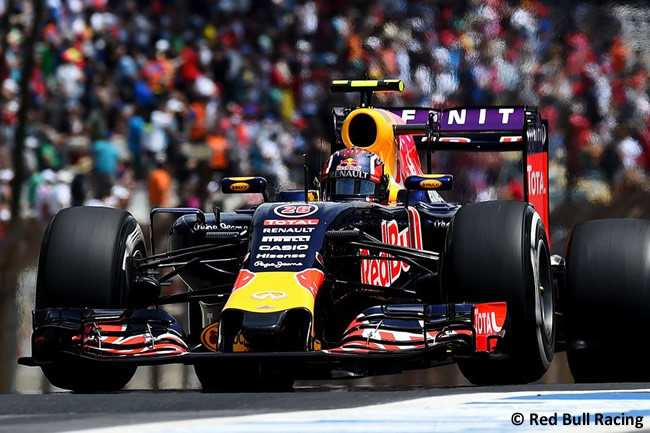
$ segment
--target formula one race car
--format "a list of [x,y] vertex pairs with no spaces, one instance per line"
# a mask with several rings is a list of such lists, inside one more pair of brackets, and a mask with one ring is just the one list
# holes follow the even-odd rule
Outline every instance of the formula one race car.
[[[323,168],[321,191],[284,191],[274,201],[232,212],[205,213],[195,208],[154,209],[151,214],[151,255],[147,255],[143,232],[128,212],[106,208],[78,207],[60,211],[50,223],[42,244],[33,317],[32,357],[18,360],[25,365],[40,366],[52,385],[76,391],[118,390],[127,384],[139,365],[177,363],[192,364],[203,387],[218,390],[289,389],[294,380],[360,377],[457,362],[463,374],[475,384],[532,382],[541,378],[550,366],[555,350],[567,349],[576,380],[637,379],[648,370],[639,366],[613,371],[609,367],[623,358],[609,355],[616,346],[632,352],[632,341],[650,330],[650,326],[617,328],[617,322],[636,325],[644,322],[650,295],[650,222],[637,220],[590,221],[576,228],[568,249],[568,262],[549,254],[547,142],[546,124],[535,107],[429,108],[372,108],[372,92],[403,90],[400,80],[333,81],[331,91],[360,92],[360,107],[333,109],[332,155]],[[525,201],[487,201],[460,205],[445,202],[437,191],[452,188],[452,175],[430,173],[430,150],[521,152]],[[224,178],[223,193],[262,193],[266,198],[266,181],[259,177]],[[155,254],[154,216],[173,213],[166,252]],[[156,306],[188,302],[189,319],[180,321]],[[161,288],[178,276],[189,288],[184,292],[161,296]],[[423,173],[418,147],[426,148],[428,170]]]

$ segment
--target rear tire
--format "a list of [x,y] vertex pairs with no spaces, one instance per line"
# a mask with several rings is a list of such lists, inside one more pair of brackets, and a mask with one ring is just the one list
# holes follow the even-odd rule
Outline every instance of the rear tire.
[[589,221],[579,224],[574,229],[567,248],[566,315],[568,348],[567,353],[569,367],[576,382],[611,382],[650,381],[650,373],[647,368],[644,343],[650,336],[650,221],[638,219],[607,219]]
[[[127,212],[111,208],[93,207],[75,207],[61,210],[50,223],[43,240],[40,252],[35,303],[36,309],[57,308],[126,308],[129,304],[129,296],[126,271],[126,258],[133,256],[145,257],[146,253],[143,234],[136,220]],[[58,362],[42,367],[43,373],[54,386],[75,391],[112,391],[120,389],[129,382],[136,370],[136,366],[113,365],[82,360],[73,362]]]
[[459,360],[458,365],[464,376],[473,384],[517,384],[533,382],[541,378],[549,368],[554,354],[555,342],[555,296],[551,272],[548,242],[541,218],[528,203],[514,201],[495,201],[469,204],[461,208],[454,217],[448,231],[443,266],[443,281],[451,302],[469,302],[474,303],[506,301],[508,312],[505,337],[498,348],[508,356],[504,359],[474,358]]

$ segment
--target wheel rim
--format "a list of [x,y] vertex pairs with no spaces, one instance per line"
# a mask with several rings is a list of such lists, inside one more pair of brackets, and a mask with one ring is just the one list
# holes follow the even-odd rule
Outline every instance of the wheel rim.
[[553,353],[554,317],[554,298],[548,249],[545,240],[545,234],[538,214],[535,213],[532,220],[530,238],[530,248],[531,260],[534,282],[533,286],[534,292],[534,307],[536,334],[539,353],[541,356],[541,360],[545,367],[549,368]]
[[536,289],[539,301],[537,304],[538,315],[537,324],[544,337],[546,342],[552,341],[554,317],[553,294],[553,289],[551,277],[549,271],[548,252],[545,243],[540,238],[536,250],[536,264]]

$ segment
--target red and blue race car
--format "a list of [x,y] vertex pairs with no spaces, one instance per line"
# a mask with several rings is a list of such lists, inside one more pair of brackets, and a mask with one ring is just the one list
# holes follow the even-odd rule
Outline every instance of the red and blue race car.
[[[49,224],[41,249],[33,323],[32,356],[18,362],[40,367],[54,386],[77,391],[118,390],[127,384],[139,365],[177,363],[192,364],[204,389],[232,390],[289,388],[295,379],[320,379],[376,375],[457,362],[463,374],[474,384],[523,383],[539,380],[550,366],[555,350],[568,350],[572,370],[577,380],[636,379],[647,370],[639,366],[611,371],[613,346],[635,342],[635,330],[616,331],[614,323],[643,323],[650,286],[650,222],[633,219],[594,221],[578,225],[569,243],[567,259],[550,255],[549,229],[547,125],[535,107],[419,108],[379,108],[372,106],[372,92],[401,91],[404,85],[398,80],[333,81],[331,91],[360,93],[360,106],[333,108],[332,156],[325,162],[319,191],[285,191],[255,207],[228,212],[181,208],[152,210],[149,255],[141,227],[128,212],[106,208],[79,207],[62,210]],[[431,173],[430,152],[441,151],[520,152],[524,201],[495,200],[462,205],[446,202],[437,191],[452,189],[453,174]],[[261,193],[266,198],[266,181],[258,176],[223,179],[224,194]],[[169,229],[168,250],[154,255],[154,218],[163,213],[176,215]],[[159,305],[187,302],[190,312],[186,327]],[[188,286],[185,292],[161,296],[161,288],[177,277]],[[420,161],[421,152],[427,155],[426,173]]]

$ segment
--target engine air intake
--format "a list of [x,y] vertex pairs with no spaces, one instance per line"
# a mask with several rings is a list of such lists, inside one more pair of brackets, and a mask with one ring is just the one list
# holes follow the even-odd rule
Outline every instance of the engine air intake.
[[359,113],[350,120],[348,132],[351,144],[358,147],[367,147],[375,143],[377,136],[377,126],[374,119],[369,115],[365,113]]

